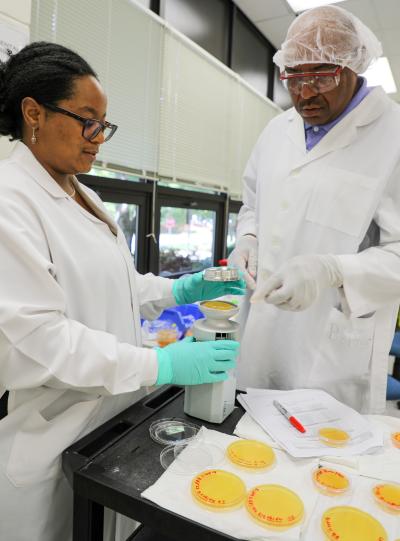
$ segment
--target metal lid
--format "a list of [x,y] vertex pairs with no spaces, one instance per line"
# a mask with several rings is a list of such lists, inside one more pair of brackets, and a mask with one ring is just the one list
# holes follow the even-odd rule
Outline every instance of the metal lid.
[[212,268],[205,269],[203,275],[204,280],[209,281],[225,282],[226,281],[236,281],[240,278],[239,274],[239,270],[235,267],[210,267]]

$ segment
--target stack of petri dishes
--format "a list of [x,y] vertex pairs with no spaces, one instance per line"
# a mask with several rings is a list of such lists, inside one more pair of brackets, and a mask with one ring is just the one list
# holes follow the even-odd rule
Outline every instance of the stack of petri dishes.
[[249,470],[265,470],[270,468],[274,465],[276,460],[274,451],[271,447],[261,442],[254,440],[247,440],[241,439],[232,443],[228,447],[226,453],[229,460],[237,466]]

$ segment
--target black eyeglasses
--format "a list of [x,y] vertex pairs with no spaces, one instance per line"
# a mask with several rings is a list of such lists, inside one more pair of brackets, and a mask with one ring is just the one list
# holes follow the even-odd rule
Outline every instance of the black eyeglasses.
[[100,132],[103,132],[104,136],[104,142],[105,142],[111,139],[118,127],[117,125],[106,122],[108,121],[101,122],[95,119],[89,119],[67,110],[57,106],[46,103],[41,104],[46,108],[54,112],[60,113],[75,119],[82,123],[83,125],[82,135],[86,140],[91,141],[97,137]]

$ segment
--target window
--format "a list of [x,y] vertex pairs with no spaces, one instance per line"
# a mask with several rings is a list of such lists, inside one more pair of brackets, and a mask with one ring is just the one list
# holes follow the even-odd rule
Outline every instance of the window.
[[126,203],[118,203],[105,201],[104,204],[108,212],[123,231],[125,237],[133,257],[135,258],[138,235],[138,219],[139,209],[138,205]]
[[228,219],[227,236],[226,247],[227,257],[229,257],[235,246],[236,240],[236,232],[238,217],[238,212],[229,212]]
[[176,207],[162,206],[160,220],[159,251],[159,274],[164,277],[180,273],[193,272],[202,270],[213,265],[214,257],[214,243],[216,224],[216,212],[211,210],[191,209]]

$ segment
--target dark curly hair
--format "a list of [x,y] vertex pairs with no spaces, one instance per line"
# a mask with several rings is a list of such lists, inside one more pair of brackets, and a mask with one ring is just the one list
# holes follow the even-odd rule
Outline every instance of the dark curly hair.
[[10,136],[10,140],[21,139],[23,123],[21,108],[21,101],[26,97],[32,97],[39,103],[48,103],[56,105],[61,100],[71,98],[75,79],[83,76],[90,75],[97,78],[96,74],[87,62],[75,52],[63,46],[48,42],[35,42],[28,45],[15,54],[10,54],[8,59],[4,62],[0,62],[0,135]]

